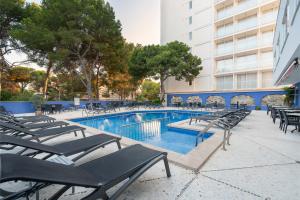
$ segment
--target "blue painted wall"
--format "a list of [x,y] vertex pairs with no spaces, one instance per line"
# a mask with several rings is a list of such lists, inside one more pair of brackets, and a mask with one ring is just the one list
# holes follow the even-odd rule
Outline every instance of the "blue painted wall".
[[295,87],[295,91],[296,89],[295,94],[295,102],[294,103],[296,107],[300,107],[300,82],[296,84]]
[[260,106],[262,110],[266,110],[266,106],[262,106],[261,103],[262,98],[268,95],[280,94],[285,94],[285,92],[284,91],[280,91],[276,90],[278,91],[265,91],[245,92],[226,92],[206,93],[197,93],[183,94],[179,94],[173,93],[167,94],[167,101],[168,105],[171,105],[171,100],[173,96],[178,96],[182,97],[183,101],[185,102],[189,96],[198,96],[202,99],[203,103],[205,103],[208,97],[211,96],[222,96],[225,100],[226,107],[230,107],[231,100],[234,96],[243,95],[252,96],[255,102],[255,106],[249,106],[249,109],[255,109],[256,106]]
[[[27,113],[31,113],[35,112],[35,109],[32,103],[31,102],[23,101],[16,101],[18,102],[10,101],[0,101],[0,106],[4,106],[6,110],[11,112],[15,114]],[[71,101],[50,101],[46,103],[49,104],[61,104],[66,108],[67,108],[72,104],[75,102]],[[112,101],[92,101],[94,102],[101,103],[103,106]],[[88,102],[86,101],[80,101],[80,105],[81,107],[85,105]]]

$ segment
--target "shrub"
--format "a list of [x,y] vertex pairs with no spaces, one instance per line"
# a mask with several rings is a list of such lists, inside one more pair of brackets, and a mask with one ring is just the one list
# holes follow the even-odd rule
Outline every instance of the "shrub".
[[12,92],[4,90],[2,91],[1,92],[0,100],[3,101],[10,101],[13,95]]
[[30,101],[32,97],[34,94],[34,92],[32,91],[24,90],[23,92],[17,93],[12,96],[10,100],[11,101]]
[[33,95],[31,98],[31,101],[34,106],[36,110],[40,110],[42,105],[45,101],[44,97],[42,95],[36,94],[37,95]]

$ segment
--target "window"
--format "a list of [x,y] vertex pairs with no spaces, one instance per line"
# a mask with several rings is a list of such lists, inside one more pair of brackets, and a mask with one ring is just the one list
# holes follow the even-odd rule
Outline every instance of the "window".
[[242,51],[255,48],[257,47],[257,37],[256,35],[252,35],[252,36],[243,37],[238,39],[236,44],[236,48],[238,51]]
[[192,1],[189,1],[189,9],[193,9],[192,8],[193,4],[192,6]]
[[233,5],[230,6],[226,7],[225,7],[217,11],[217,18],[218,20],[224,18],[231,16],[233,12]]
[[262,87],[264,88],[268,88],[273,87],[273,85],[272,72],[263,72],[262,75]]
[[226,72],[233,71],[233,59],[225,59],[227,60],[223,60],[217,61],[217,71],[220,72]]
[[257,26],[257,15],[252,15],[252,16],[239,20],[237,26],[237,31],[242,31],[247,29],[252,28]]
[[233,41],[229,41],[225,42],[222,42],[224,43],[217,44],[217,55],[222,55],[228,53],[232,53],[233,51]]
[[272,22],[276,20],[277,14],[277,8],[273,8],[269,9],[265,11],[264,10],[260,19],[261,23],[264,24]]
[[189,25],[193,24],[192,23],[192,16],[190,16],[189,19]]
[[260,62],[262,66],[260,67],[272,66],[273,62],[273,52],[271,51],[267,52],[263,52],[261,55],[261,57]]
[[218,90],[234,89],[233,88],[233,76],[229,75],[231,76],[227,76],[217,77],[216,82],[217,83],[216,86]]
[[191,41],[193,38],[192,32],[189,32],[189,40]]
[[257,68],[257,55],[255,54],[252,55],[244,56],[237,57],[236,61],[236,65],[237,69],[242,69],[253,68]]
[[232,23],[226,23],[228,24],[224,24],[222,25],[217,27],[217,37],[219,37],[227,35],[232,34],[234,30],[233,25]]
[[272,45],[273,41],[274,32],[272,31],[267,31],[269,32],[264,32],[262,33],[261,42],[261,46],[268,46]]
[[239,74],[237,77],[237,88],[239,89],[243,89],[256,88],[257,86],[257,74],[255,73],[247,73],[243,74]]

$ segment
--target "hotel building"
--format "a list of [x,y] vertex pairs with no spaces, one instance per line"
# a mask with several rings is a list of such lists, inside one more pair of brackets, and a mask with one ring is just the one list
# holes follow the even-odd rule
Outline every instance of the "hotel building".
[[300,107],[300,65],[299,67],[300,59],[300,0],[281,0],[279,8],[278,16],[276,24],[275,34],[273,42],[274,62],[274,81],[275,85],[282,85],[291,84],[295,86],[296,91],[294,101],[295,99],[295,106]]
[[200,74],[193,82],[177,81],[173,78],[170,78],[165,82],[167,94],[168,104],[172,104],[172,98],[179,97],[184,101],[193,96],[199,96],[203,103],[209,103],[217,101],[229,105],[237,101],[254,106],[262,106],[268,103],[277,103],[283,99],[283,92],[280,87],[274,86],[272,75],[273,71],[273,38],[276,25],[276,21],[279,4],[279,0],[161,0],[161,44],[165,44],[172,41],[177,40],[185,43],[189,45],[193,54],[199,56],[202,60],[203,69]]

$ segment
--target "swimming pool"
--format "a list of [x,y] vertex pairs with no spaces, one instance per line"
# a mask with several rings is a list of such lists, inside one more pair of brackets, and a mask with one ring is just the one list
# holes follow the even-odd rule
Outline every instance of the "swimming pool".
[[[136,111],[132,112],[128,112],[119,114],[111,114],[95,117],[75,119],[71,120],[71,121],[75,122],[104,131],[110,132],[118,135],[160,147],[183,154],[186,154],[195,147],[196,136],[197,132],[195,131],[189,131],[181,129],[168,128],[168,124],[184,120],[189,118],[193,115],[201,115],[206,114],[205,112],[185,111]],[[206,133],[203,138],[205,139],[209,138],[213,133]]]

